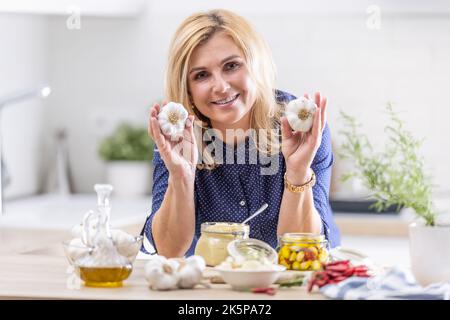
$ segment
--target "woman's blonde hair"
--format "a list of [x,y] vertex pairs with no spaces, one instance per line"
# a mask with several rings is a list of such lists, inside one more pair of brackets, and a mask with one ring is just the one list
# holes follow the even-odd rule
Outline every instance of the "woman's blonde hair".
[[[243,53],[248,67],[250,76],[256,85],[256,100],[250,111],[250,128],[255,129],[251,134],[259,133],[261,129],[265,129],[265,133],[253,137],[259,151],[268,156],[279,152],[280,138],[278,130],[271,130],[278,128],[281,109],[276,100],[274,91],[275,81],[275,68],[270,51],[266,43],[245,19],[230,11],[220,9],[207,12],[201,12],[193,14],[183,21],[176,31],[169,49],[169,56],[166,73],[165,84],[166,96],[169,101],[179,102],[185,106],[189,114],[194,114],[196,119],[196,129],[200,128],[202,137],[205,130],[212,127],[210,121],[195,108],[193,108],[188,89],[188,68],[192,53],[196,47],[205,43],[217,32],[223,32],[230,36]],[[200,156],[203,162],[196,167],[211,169],[218,165],[214,161],[213,156],[208,152],[202,139],[202,143],[198,143]]]

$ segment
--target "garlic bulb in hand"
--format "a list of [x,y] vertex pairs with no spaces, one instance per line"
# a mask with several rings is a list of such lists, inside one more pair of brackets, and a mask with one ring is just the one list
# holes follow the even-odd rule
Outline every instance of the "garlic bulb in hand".
[[311,129],[313,122],[313,116],[317,109],[317,105],[313,101],[303,97],[297,99],[290,101],[286,108],[285,115],[291,127],[295,131],[307,132]]
[[163,107],[158,115],[158,121],[161,128],[162,132],[170,137],[172,141],[175,141],[181,137],[184,129],[186,120],[188,116],[188,113],[182,104],[177,103],[173,102],[170,102]]

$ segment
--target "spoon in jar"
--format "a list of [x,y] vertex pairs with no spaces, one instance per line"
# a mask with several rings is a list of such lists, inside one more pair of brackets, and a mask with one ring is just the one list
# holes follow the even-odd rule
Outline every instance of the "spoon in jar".
[[246,223],[264,211],[268,206],[267,202],[266,204],[265,202],[258,210],[242,222],[241,224],[245,224]]

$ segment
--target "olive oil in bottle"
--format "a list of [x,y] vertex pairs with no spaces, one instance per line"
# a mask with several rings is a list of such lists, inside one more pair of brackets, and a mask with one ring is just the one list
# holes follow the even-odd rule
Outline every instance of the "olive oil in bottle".
[[76,268],[80,278],[84,281],[85,286],[92,287],[109,287],[107,288],[121,287],[123,284],[123,280],[128,278],[132,271],[132,265],[113,267],[80,267],[80,266]]

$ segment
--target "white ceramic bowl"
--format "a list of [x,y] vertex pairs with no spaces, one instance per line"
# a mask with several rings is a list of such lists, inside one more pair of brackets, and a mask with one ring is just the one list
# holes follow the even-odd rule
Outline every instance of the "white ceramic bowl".
[[215,270],[219,271],[224,281],[232,286],[236,290],[243,290],[251,288],[264,288],[268,287],[275,282],[282,273],[286,268],[281,265],[275,265],[272,270],[258,270],[236,269],[229,269],[215,268]]

